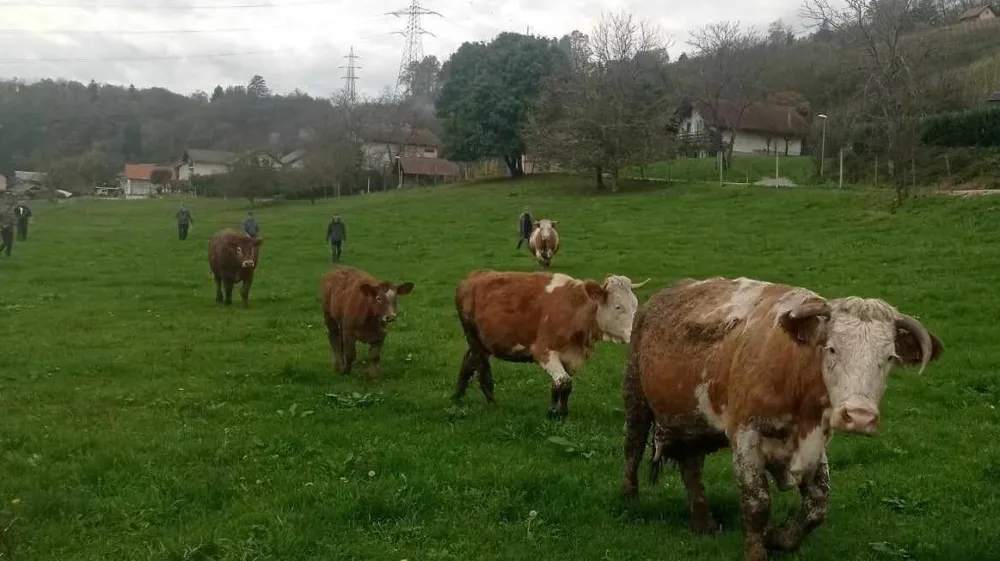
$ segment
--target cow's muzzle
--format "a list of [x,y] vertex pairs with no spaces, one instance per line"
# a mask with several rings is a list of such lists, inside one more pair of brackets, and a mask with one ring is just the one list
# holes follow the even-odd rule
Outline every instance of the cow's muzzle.
[[382,320],[383,324],[388,324],[394,322],[396,319],[396,314],[390,314],[392,315],[387,315],[382,317]]
[[831,426],[836,430],[869,436],[875,435],[879,429],[880,416],[878,410],[868,407],[844,407],[842,406],[833,412],[831,420]]
[[252,261],[248,260],[244,260],[242,263],[242,267],[247,269],[251,269],[255,268],[255,263]]

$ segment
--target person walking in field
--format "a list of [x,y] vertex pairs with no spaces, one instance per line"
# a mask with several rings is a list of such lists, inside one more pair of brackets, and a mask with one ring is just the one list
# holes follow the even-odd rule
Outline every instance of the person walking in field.
[[190,227],[193,223],[193,218],[190,212],[182,202],[176,214],[178,229],[178,235],[180,240],[186,240],[187,238]]
[[14,210],[17,223],[17,238],[22,241],[25,241],[27,237],[28,225],[28,220],[32,215],[30,208],[26,205],[22,203],[19,203]]
[[259,233],[259,227],[255,217],[252,212],[248,212],[247,217],[244,221],[242,226],[243,232],[247,235],[252,238],[256,238]]
[[0,252],[5,253],[10,258],[14,237],[15,213],[12,205],[4,204],[0,211]]
[[534,227],[532,217],[529,211],[526,208],[519,218],[519,240],[517,244],[517,249],[520,249],[523,242],[529,240]]
[[327,228],[326,237],[327,242],[331,245],[332,259],[333,262],[339,262],[342,249],[342,243],[346,241],[346,227],[344,223],[338,215],[334,215]]

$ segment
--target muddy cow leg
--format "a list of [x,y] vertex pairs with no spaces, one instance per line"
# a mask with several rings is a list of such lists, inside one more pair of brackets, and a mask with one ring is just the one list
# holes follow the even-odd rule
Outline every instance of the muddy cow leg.
[[717,526],[710,509],[703,482],[704,455],[695,455],[682,458],[681,465],[682,478],[685,486],[688,498],[691,530],[697,533],[708,534],[717,531]]
[[548,412],[548,417],[556,419],[563,418],[568,414],[567,405],[568,397],[572,387],[572,379],[565,369],[557,353],[552,351],[533,353],[533,357],[538,364],[542,366],[552,379],[551,390],[552,404]]
[[802,500],[801,506],[795,518],[782,526],[766,533],[765,542],[769,549],[781,551],[794,551],[798,549],[805,537],[825,521],[829,503],[830,481],[828,464],[825,453],[823,459],[810,480],[801,484],[799,488]]
[[248,307],[249,299],[249,295],[251,288],[253,282],[251,278],[243,281],[241,289],[241,296],[244,307]]
[[216,287],[216,303],[223,303],[222,280],[221,276],[217,274],[214,274],[214,278]]
[[741,508],[744,526],[744,561],[766,561],[767,554],[764,544],[764,536],[769,519],[771,499],[762,459],[759,452],[760,440],[759,432],[750,427],[743,427],[735,434],[733,449],[733,465],[735,477],[741,493]]
[[489,404],[495,404],[494,389],[494,384],[490,362],[490,358],[488,354],[480,353],[478,359],[478,366],[476,367],[480,388],[485,398]]
[[346,375],[350,373],[354,361],[356,356],[355,340],[352,338],[342,334],[342,373]]
[[225,295],[225,305],[232,305],[232,293],[234,285],[234,281],[230,278],[223,278],[223,284]]
[[328,339],[330,347],[331,357],[332,362],[335,368],[341,370],[342,340],[338,324],[333,318],[324,313],[324,319],[328,333]]
[[379,379],[381,377],[380,364],[383,341],[379,341],[369,345],[369,352],[368,357],[369,361],[368,370],[368,377],[373,380]]
[[478,363],[478,359],[475,352],[470,346],[463,358],[454,393],[452,399],[456,401],[461,399],[465,395],[471,379],[476,374],[476,367]]
[[622,491],[625,498],[633,498],[637,496],[638,490],[638,473],[645,451],[654,416],[642,392],[638,370],[630,360],[626,365],[622,386],[623,399],[625,408],[625,439],[624,444],[625,466],[624,479]]

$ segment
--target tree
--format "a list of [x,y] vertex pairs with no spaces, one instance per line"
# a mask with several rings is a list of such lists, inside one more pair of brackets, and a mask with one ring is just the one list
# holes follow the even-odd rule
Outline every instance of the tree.
[[158,192],[162,192],[173,178],[172,170],[165,168],[157,168],[151,171],[150,182],[158,188]]
[[[689,86],[696,99],[708,107],[716,121],[724,121],[725,128],[730,132],[728,140],[720,136],[718,140],[724,156],[723,165],[728,168],[731,164],[736,135],[731,132],[739,129],[748,108],[761,99],[763,92],[762,75],[767,63],[763,47],[764,39],[759,32],[752,28],[744,28],[740,23],[727,21],[707,25],[694,32],[689,42],[697,54]],[[723,102],[728,100],[736,106],[735,115],[723,115]]]
[[589,169],[594,171],[598,188],[603,188],[603,174],[606,170],[617,181],[619,170],[628,165],[645,163],[662,158],[667,151],[674,135],[669,122],[675,102],[671,95],[671,83],[667,70],[668,59],[665,46],[652,26],[624,13],[605,17],[594,28],[590,36],[576,31],[560,40],[559,45],[564,54],[553,76],[548,79],[529,128],[528,140],[532,155],[541,159],[550,160],[572,169]]
[[[914,0],[846,0],[845,8],[835,7],[827,0],[809,0],[802,14],[813,21],[824,21],[844,38],[850,47],[861,50],[856,68],[858,73],[853,100],[858,112],[854,129],[864,137],[867,148],[887,156],[891,166],[911,164],[920,136],[920,117],[927,115],[926,85],[919,75],[920,66],[928,61],[931,55],[930,45],[925,37],[915,36],[903,37],[912,24],[911,15]],[[908,191],[905,172],[894,176],[897,203],[902,201]]]
[[464,43],[442,67],[441,93],[437,103],[438,116],[443,120],[445,156],[459,161],[470,161],[490,157],[498,157],[504,161],[512,178],[523,175],[522,158],[525,148],[523,133],[530,111],[541,91],[543,78],[549,76],[558,48],[548,39],[503,32],[488,43]]
[[217,85],[214,89],[210,99],[213,103],[223,98],[225,93],[221,85]]
[[90,98],[92,102],[97,102],[99,95],[99,86],[97,82],[92,79],[89,83],[87,87],[88,93],[89,91]]
[[124,126],[122,138],[123,144],[121,151],[126,162],[135,162],[141,159],[143,155],[142,130],[137,120],[132,120]]
[[268,97],[271,93],[264,78],[259,75],[254,75],[247,86],[247,93],[256,98],[263,98]]
[[434,103],[439,91],[441,65],[436,56],[426,56],[420,61],[413,61],[407,69],[403,79],[406,87],[406,96],[420,101]]
[[247,198],[253,207],[257,199],[276,194],[277,189],[279,185],[277,172],[267,160],[255,153],[251,153],[235,161],[227,177],[231,193]]
[[135,98],[138,92],[134,84],[130,84],[128,90],[130,97]]
[[782,20],[778,19],[771,23],[768,28],[767,35],[767,42],[772,45],[792,45],[795,41],[795,37],[794,30]]

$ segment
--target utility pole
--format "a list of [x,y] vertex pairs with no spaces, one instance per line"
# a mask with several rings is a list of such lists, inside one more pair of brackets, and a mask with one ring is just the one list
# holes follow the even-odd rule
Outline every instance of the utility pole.
[[419,0],[410,0],[410,4],[407,8],[386,13],[395,16],[408,18],[405,30],[392,32],[404,37],[406,42],[402,54],[396,83],[393,94],[397,93],[399,86],[405,82],[407,74],[412,64],[423,59],[422,35],[434,35],[428,31],[424,30],[421,23],[422,15],[432,15],[443,17],[438,13],[421,6]]
[[354,63],[360,58],[355,53],[353,46],[350,47],[349,55],[342,58],[348,59],[348,65],[338,67],[346,69],[346,73],[342,78],[345,80],[344,93],[349,104],[354,104],[356,101],[356,81],[358,78],[356,71],[361,68]]

